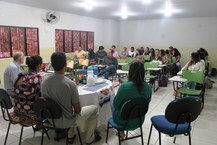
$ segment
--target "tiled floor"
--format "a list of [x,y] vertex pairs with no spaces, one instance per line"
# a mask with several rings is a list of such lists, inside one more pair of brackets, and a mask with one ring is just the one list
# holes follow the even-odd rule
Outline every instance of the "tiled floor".
[[[217,145],[217,114],[217,81],[211,90],[207,90],[205,97],[205,105],[203,110],[201,114],[196,121],[192,123],[193,128],[191,134],[192,132],[192,145]],[[173,92],[172,87],[172,83],[170,82],[168,87],[164,88],[160,88],[157,92],[153,94],[148,113],[147,113],[145,121],[143,125],[143,134],[145,143],[146,145],[149,133],[150,125],[151,125],[150,118],[155,115],[164,114],[164,111],[168,103],[174,99],[172,95]],[[40,145],[41,134],[42,133],[38,132],[34,135],[32,128],[25,128],[24,131],[22,145]],[[17,145],[19,140],[20,126],[18,125],[12,125],[11,127],[10,134],[8,140],[7,145]],[[3,145],[6,132],[7,128],[7,123],[3,119],[2,114],[0,114],[0,145]],[[118,139],[114,131],[111,130],[110,133],[108,144],[113,145],[118,145]],[[188,145],[188,137],[182,136],[177,136],[176,145]],[[61,140],[60,142],[56,142],[52,140],[48,140],[45,136],[44,145],[65,145],[65,139]],[[173,145],[173,138],[162,134],[162,145]],[[101,126],[99,129],[102,136],[102,140],[95,145],[106,145],[105,140],[105,135],[106,133],[105,126]],[[157,130],[153,129],[151,141],[151,145],[158,145],[158,135]],[[140,138],[131,140],[121,143],[124,145],[128,144],[129,145],[137,145],[141,144]],[[78,138],[74,144],[79,145]],[[50,133],[51,138],[53,139],[54,133]]]

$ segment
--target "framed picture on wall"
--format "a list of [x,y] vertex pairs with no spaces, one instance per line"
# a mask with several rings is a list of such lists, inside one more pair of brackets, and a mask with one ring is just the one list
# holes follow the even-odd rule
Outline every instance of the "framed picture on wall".
[[0,29],[0,58],[4,58],[9,57],[11,56],[10,45],[10,27],[7,26],[3,27],[5,26],[1,26]]

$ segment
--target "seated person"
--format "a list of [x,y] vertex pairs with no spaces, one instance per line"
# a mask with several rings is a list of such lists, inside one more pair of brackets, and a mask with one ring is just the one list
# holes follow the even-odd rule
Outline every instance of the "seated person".
[[19,73],[21,73],[21,66],[19,65],[23,64],[24,60],[24,54],[21,52],[16,52],[13,57],[13,62],[9,64],[9,65],[6,69],[4,73],[4,86],[7,91],[8,91],[9,95],[12,95],[13,93],[12,89],[13,91],[14,84],[17,78]]
[[104,60],[103,64],[107,65],[106,66],[106,67],[103,71],[98,74],[100,75],[105,74],[105,79],[108,79],[109,77],[109,75],[116,73],[117,67],[118,69],[118,64],[117,59],[113,57],[113,55],[114,51],[110,49],[107,54],[109,55],[105,57]]
[[119,56],[123,59],[125,59],[129,56],[128,55],[127,47],[124,47],[121,53],[121,56]]
[[[128,82],[121,84],[115,97],[113,98],[111,98],[111,103],[112,107],[113,117],[115,121],[118,125],[120,125],[124,126],[126,122],[123,120],[122,120],[120,115],[123,104],[127,102],[128,100],[139,97],[142,97],[146,99],[150,102],[152,94],[152,90],[151,88],[144,80],[145,75],[144,64],[140,62],[136,61],[130,65],[129,74],[129,78]],[[138,122],[137,120],[130,120],[128,123],[129,126],[128,127],[132,129]],[[124,138],[125,136],[124,131],[121,132],[121,137]]]
[[113,56],[114,58],[119,59],[119,56],[117,51],[116,50],[116,46],[114,45],[113,44],[111,49],[114,51]]
[[107,55],[106,51],[105,51],[103,46],[99,46],[99,50],[96,52],[96,56],[100,64],[102,63],[104,59]]
[[89,65],[93,65],[97,64],[98,60],[96,54],[95,54],[93,49],[89,49],[88,54]]
[[80,68],[82,69],[88,66],[89,62],[89,60],[87,58],[86,54],[81,56],[80,56],[79,60],[78,58]]
[[[195,71],[204,71],[205,69],[205,65],[203,61],[201,61],[199,53],[195,52],[194,51],[191,55],[190,61],[182,68],[182,71],[186,70]],[[190,88],[191,89],[195,89],[196,83],[192,82],[186,82],[184,85],[184,87]]]
[[156,62],[160,64],[162,64],[162,59],[160,55],[160,50],[159,49],[155,49],[155,53],[154,57],[151,58],[152,63],[153,62]]
[[87,55],[87,51],[86,53],[79,45],[77,52],[76,50],[74,54],[75,59],[80,59],[82,56]]
[[149,47],[146,47],[145,52],[144,50],[144,55],[149,55],[150,51],[149,52]]
[[89,125],[86,125],[86,136],[85,140],[87,144],[91,144],[100,140],[102,138],[97,134],[95,134],[95,130],[97,126],[98,115],[98,111],[97,106],[93,105],[92,105],[81,107],[79,99],[79,96],[76,84],[71,80],[68,78],[64,76],[66,65],[66,57],[65,53],[61,52],[54,52],[51,57],[51,62],[53,67],[55,71],[54,75],[50,76],[44,80],[41,86],[41,92],[43,97],[52,99],[58,103],[61,106],[63,114],[61,118],[57,119],[55,119],[55,123],[57,128],[70,128],[68,132],[68,143],[73,143],[75,137],[74,128],[75,124],[81,122],[81,120],[85,121]]
[[145,59],[144,61],[144,57],[141,49],[139,48],[137,49],[136,50],[136,61],[138,61],[144,63]]
[[14,101],[15,103],[14,108],[14,112],[19,115],[22,115],[22,119],[23,117],[27,118],[22,120],[22,124],[29,124],[27,123],[35,120],[33,119],[36,119],[38,123],[39,126],[40,122],[40,119],[36,117],[36,116],[33,110],[33,105],[35,101],[41,97],[40,88],[41,81],[42,77],[37,73],[41,70],[42,62],[42,58],[39,56],[32,56],[26,58],[26,63],[29,69],[29,72],[26,74],[22,74],[20,73],[17,80],[16,81],[14,87]]
[[128,52],[129,55],[127,56],[131,57],[135,57],[136,55],[134,48],[135,47],[131,47],[131,50],[129,51]]

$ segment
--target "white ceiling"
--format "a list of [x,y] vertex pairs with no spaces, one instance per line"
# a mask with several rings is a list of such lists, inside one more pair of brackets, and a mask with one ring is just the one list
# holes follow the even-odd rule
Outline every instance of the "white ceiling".
[[[126,4],[128,10],[133,14],[127,18],[130,20],[153,19],[160,19],[165,18],[163,14],[158,13],[156,12],[165,8],[166,0],[152,0],[152,3],[148,5],[144,5],[143,0],[93,0],[95,4],[92,11],[88,11],[84,9],[84,7],[78,5],[83,1],[81,0],[2,0],[4,1],[19,4],[41,8],[51,10],[87,16],[103,19],[113,19],[120,20],[120,14],[122,6]],[[176,18],[197,17],[217,17],[217,0],[171,0],[172,7],[179,9],[182,12],[172,15],[172,18]]]

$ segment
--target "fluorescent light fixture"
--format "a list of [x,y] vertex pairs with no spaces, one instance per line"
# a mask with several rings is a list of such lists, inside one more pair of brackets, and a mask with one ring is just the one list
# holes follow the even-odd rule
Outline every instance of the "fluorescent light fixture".
[[171,16],[175,13],[179,13],[182,11],[178,9],[174,9],[176,8],[172,7],[171,0],[166,0],[166,4],[164,9],[156,12],[159,13],[163,13],[166,17],[170,17]]
[[143,3],[148,5],[149,4],[153,1],[149,0],[143,0]]
[[84,0],[84,6],[87,11],[91,11],[93,8],[93,4],[94,6],[93,1],[94,0]]
[[127,7],[125,6],[122,7],[121,18],[123,19],[127,19],[128,18],[128,14]]

